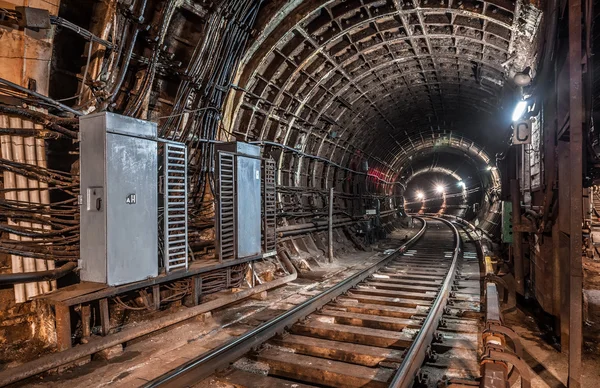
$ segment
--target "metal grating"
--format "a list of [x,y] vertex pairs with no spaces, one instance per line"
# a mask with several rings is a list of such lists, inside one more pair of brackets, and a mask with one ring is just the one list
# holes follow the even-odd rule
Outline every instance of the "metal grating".
[[164,226],[163,230],[164,234],[164,264],[167,272],[181,268],[188,269],[188,257],[187,248],[188,244],[187,207],[187,149],[185,145],[181,143],[175,143],[167,142],[164,147]]
[[224,152],[218,152],[218,174],[219,178],[218,187],[218,193],[219,197],[218,206],[218,252],[220,261],[235,259],[236,253],[235,249],[236,245],[235,236],[236,225],[235,214],[235,155]]
[[275,181],[276,177],[276,165],[274,159],[265,159],[263,165],[263,231],[263,245],[265,254],[276,250],[276,185]]

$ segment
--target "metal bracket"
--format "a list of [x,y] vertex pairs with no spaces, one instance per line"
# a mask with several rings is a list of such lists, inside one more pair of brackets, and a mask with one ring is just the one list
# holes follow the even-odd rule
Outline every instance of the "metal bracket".
[[524,360],[512,352],[496,350],[489,346],[482,357],[482,365],[490,362],[497,363],[505,363],[513,365],[513,368],[510,373],[508,378],[509,386],[512,386],[518,377],[514,372],[518,372],[521,378],[521,388],[530,388],[532,376],[533,374],[531,369]]

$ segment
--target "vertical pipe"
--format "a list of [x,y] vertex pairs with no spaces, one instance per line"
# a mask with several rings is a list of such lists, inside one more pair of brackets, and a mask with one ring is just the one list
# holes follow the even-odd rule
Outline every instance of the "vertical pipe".
[[[25,160],[28,165],[37,165],[36,145],[34,137],[25,137],[24,142]],[[33,204],[40,204],[41,202],[39,187],[39,181],[34,179],[28,179],[27,182],[29,190],[29,202]],[[36,271],[44,271],[48,270],[46,259],[35,259],[35,263]],[[50,283],[47,281],[37,282],[41,293],[45,293],[50,292]],[[38,223],[32,223],[31,225],[34,230],[41,232],[42,230],[42,224]],[[23,120],[23,128],[33,128],[33,122]]]
[[[516,287],[516,292],[522,295],[524,294],[524,277],[523,258],[522,237],[522,233],[513,230],[513,244],[514,248],[513,252],[514,256],[514,272]],[[511,197],[512,205],[512,222],[513,226],[519,225],[521,222],[520,193],[519,181],[513,178],[510,182]]]
[[[15,190],[9,190],[16,188],[16,182],[15,173],[8,171],[3,171],[4,187],[5,191],[5,199],[9,201],[16,201],[17,199]],[[7,160],[12,160],[11,136],[0,136],[1,150],[1,157]],[[16,303],[22,303],[26,301],[25,288],[25,284],[15,284],[14,289],[15,299]],[[20,273],[24,271],[22,256],[11,255],[11,264],[13,273]],[[10,127],[7,116],[0,116],[0,122],[3,127]],[[20,237],[14,234],[9,234],[9,240],[20,241]],[[17,225],[10,217],[8,220],[8,225],[13,226]]]
[[[26,164],[24,144],[24,138],[21,136],[11,136],[12,144],[12,151],[13,161],[22,164]],[[16,178],[17,198],[20,203],[28,203],[29,201],[28,179],[24,176],[16,174]],[[38,284],[34,282],[25,283],[26,298],[30,298],[39,294]],[[36,260],[30,257],[24,257],[23,262],[24,272],[36,272]],[[17,118],[10,118],[9,120],[14,127],[22,127],[22,120]],[[19,226],[24,228],[31,229],[32,226],[30,222],[19,221]],[[31,241],[31,237],[21,237],[20,241]]]
[[333,187],[330,187],[329,194],[329,202],[328,225],[328,254],[329,262],[332,263],[333,261],[333,208],[334,192]]
[[583,132],[582,59],[582,7],[581,0],[569,0],[569,66],[570,86],[569,107],[570,121],[569,136],[570,164],[570,257],[569,306],[570,311],[569,330],[569,370],[568,388],[581,388],[581,381],[582,323],[582,276],[582,214],[583,210],[582,191],[583,162],[582,158],[583,150]]
[[[38,166],[43,168],[47,168],[47,163],[45,147],[45,141],[42,139],[35,139],[35,144],[37,164]],[[45,205],[46,205],[49,210],[50,198],[48,187],[48,183],[40,181],[39,183],[40,193],[40,202]],[[48,270],[55,269],[55,262],[52,260],[47,260],[47,266]],[[57,289],[56,280],[52,280],[50,283],[51,290]],[[43,230],[50,231],[51,229],[50,225],[43,224]],[[41,125],[36,125],[36,129],[37,128],[41,129]]]

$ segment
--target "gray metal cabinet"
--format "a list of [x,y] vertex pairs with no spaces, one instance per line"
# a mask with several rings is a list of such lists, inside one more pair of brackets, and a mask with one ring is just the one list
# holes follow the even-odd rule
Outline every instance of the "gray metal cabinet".
[[110,113],[104,112],[81,117],[80,122],[81,143],[80,147],[81,175],[81,222],[80,275],[82,280],[116,285],[134,282],[158,275],[158,236],[157,159],[156,124]]

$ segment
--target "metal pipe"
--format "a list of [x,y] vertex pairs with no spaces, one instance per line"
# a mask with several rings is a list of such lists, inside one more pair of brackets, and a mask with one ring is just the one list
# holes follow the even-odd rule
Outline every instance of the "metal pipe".
[[[16,189],[16,182],[15,173],[5,170],[3,173],[4,184],[5,194],[5,199],[12,201],[17,201],[16,191],[11,189]],[[1,150],[1,154],[4,159],[8,160],[12,160],[11,136],[0,136]],[[25,288],[25,284],[15,284],[14,287],[15,303],[22,303],[26,301]],[[22,257],[17,255],[11,255],[11,265],[12,273],[18,273],[23,272],[23,264]],[[20,236],[10,233],[8,237],[11,240],[20,241]],[[7,222],[9,226],[17,226],[17,224],[12,218],[8,218]],[[9,120],[7,116],[1,116],[0,119],[5,126]]]
[[41,94],[31,90],[9,81],[3,78],[0,78],[0,84],[4,84],[12,88],[24,93],[35,97],[41,100],[50,105],[65,111],[72,113],[77,116],[83,115],[83,113],[79,111],[73,109],[61,103]]
[[333,211],[334,191],[332,186],[329,191],[329,204],[328,227],[328,253],[329,263],[333,263],[334,258],[333,247]]
[[[296,235],[313,232],[322,231],[328,230],[328,225],[321,225],[319,226],[314,226],[302,229],[290,230],[291,231],[278,232],[278,237],[286,237]],[[346,226],[358,223],[360,221],[345,221],[347,222],[336,223],[332,226],[335,228],[339,227]]]
[[[37,166],[43,168],[47,168],[47,161],[45,147],[45,141],[42,139],[35,139],[36,156],[37,162]],[[49,207],[50,203],[50,197],[48,187],[48,183],[39,181],[40,195],[40,203]],[[47,267],[49,271],[55,268],[55,262],[52,260],[47,260]],[[56,281],[52,280],[50,283],[50,289],[54,291],[57,287]],[[46,232],[51,230],[51,226],[47,224],[43,224],[43,228]],[[36,127],[41,129],[43,126],[39,124],[36,124]],[[47,215],[46,217],[48,218],[51,216]]]
[[[290,234],[287,232],[301,231],[299,232],[313,231],[316,229],[321,229],[328,226],[329,220],[324,220],[322,221],[318,221],[307,223],[278,227],[277,231],[281,237]],[[333,227],[340,226],[355,223],[364,220],[362,217],[354,219],[350,217],[345,217],[337,220]],[[381,217],[386,217],[395,214],[396,210],[392,209],[392,210],[381,211]]]
[[[38,159],[36,153],[36,140],[32,137],[24,137],[25,164],[37,166]],[[34,179],[28,179],[27,183],[29,190],[29,203],[36,204],[40,204],[40,200],[39,181]],[[35,263],[36,271],[40,272],[49,270],[46,259],[35,259]],[[47,293],[51,291],[50,284],[49,282],[43,281],[38,283],[39,291],[42,293]],[[38,223],[31,223],[32,229],[38,230],[42,230],[42,224]],[[23,127],[28,128],[33,128],[33,122],[25,120],[23,122]]]
[[[522,234],[523,233],[513,230],[513,240],[514,274],[516,286],[516,292],[524,296],[524,278],[523,257]],[[510,182],[511,197],[512,205],[512,226],[521,224],[520,192],[519,181],[513,178]]]
[[186,320],[201,314],[227,305],[261,292],[280,286],[297,278],[297,273],[292,266],[285,266],[294,272],[289,275],[253,288],[243,290],[221,298],[189,308],[177,312],[152,321],[139,324],[134,327],[126,328],[118,333],[97,339],[93,338],[89,342],[61,352],[42,356],[35,360],[16,367],[3,370],[0,374],[0,387],[16,382],[62,365],[67,364],[100,351],[123,343]]
[[20,283],[45,282],[57,279],[64,276],[75,269],[78,263],[70,262],[56,269],[48,270],[44,271],[0,274],[0,285],[16,285]]
[[[25,156],[24,141],[23,137],[19,136],[12,136],[11,139],[13,161],[22,164],[26,164]],[[28,180],[25,176],[17,174],[16,177],[17,198],[20,203],[29,203],[29,190]],[[34,282],[25,283],[26,298],[28,299],[38,295],[40,293],[38,284]],[[23,257],[23,266],[24,272],[36,272],[36,262],[34,258],[30,257]],[[30,230],[32,226],[30,222],[19,221],[19,226]],[[11,121],[19,121],[12,124],[17,125],[22,126],[22,120],[17,118],[10,118]],[[22,241],[31,241],[31,237],[27,237],[21,236],[19,240]]]

